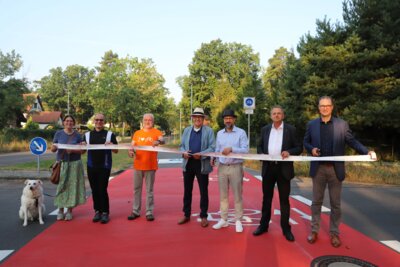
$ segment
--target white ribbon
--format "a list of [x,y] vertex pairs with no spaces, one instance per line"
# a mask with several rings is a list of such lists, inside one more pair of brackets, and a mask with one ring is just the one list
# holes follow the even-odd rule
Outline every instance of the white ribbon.
[[[208,153],[198,153],[203,156],[231,158],[251,160],[272,161],[367,161],[369,162],[378,160],[374,152],[370,155],[339,156],[320,157],[304,156],[290,156],[284,159],[280,156],[273,156],[265,154],[246,154],[232,153],[228,155],[224,155],[220,153],[214,152]],[[130,149],[147,151],[158,152],[172,153],[177,154],[181,154],[186,153],[179,150],[161,147],[143,146],[133,146],[130,144],[121,144],[117,145],[113,144],[97,144],[81,145],[59,144],[55,144],[59,149],[82,150],[109,150],[107,149],[116,150],[126,150]]]

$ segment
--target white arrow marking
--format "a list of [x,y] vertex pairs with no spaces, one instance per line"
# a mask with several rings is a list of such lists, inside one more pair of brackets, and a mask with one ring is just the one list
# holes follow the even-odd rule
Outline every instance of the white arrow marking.
[[385,241],[379,241],[382,243],[391,248],[399,253],[400,253],[400,242],[396,240],[389,240]]
[[311,216],[306,214],[307,213],[305,213],[301,211],[296,208],[292,208],[292,210],[300,214],[301,217],[310,221],[311,221]]
[[[291,197],[309,206],[311,206],[312,202],[312,201],[299,195],[292,195]],[[330,212],[330,209],[324,206],[322,206],[321,211],[324,212]]]
[[35,140],[34,143],[36,146],[36,150],[40,152],[44,151],[43,150],[43,145],[42,143],[39,147],[39,145]]
[[[274,215],[280,215],[281,213],[279,209],[274,209]],[[289,222],[294,225],[298,224],[296,221],[290,218],[289,217]]]
[[0,262],[14,251],[15,250],[0,250]]

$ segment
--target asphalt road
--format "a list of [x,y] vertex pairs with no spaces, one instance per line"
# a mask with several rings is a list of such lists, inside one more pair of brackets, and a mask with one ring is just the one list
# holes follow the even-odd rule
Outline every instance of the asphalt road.
[[[400,242],[400,205],[398,204],[400,199],[400,186],[388,186],[366,185],[344,183],[342,195],[342,213],[343,223],[379,242],[390,240]],[[53,197],[49,196],[45,196],[46,213],[45,219],[45,224],[41,225],[36,222],[30,223],[28,227],[22,227],[22,222],[18,216],[18,212],[20,204],[20,198],[23,186],[23,180],[19,179],[0,179],[0,214],[2,214],[0,222],[0,250],[18,250],[43,231],[55,222],[56,217],[48,214],[56,209],[53,204]],[[310,178],[301,180],[296,178],[292,182],[292,188],[291,195],[299,195],[310,200],[312,197],[312,190]],[[49,195],[55,195],[56,186],[44,179],[44,191]],[[160,158],[176,158],[176,155],[160,153]],[[179,167],[180,164],[164,164],[159,167]],[[330,207],[328,198],[326,194],[323,206]],[[255,175],[259,175],[257,171],[245,170]],[[87,195],[90,195],[90,188],[87,184]]]
[[[0,154],[0,167],[8,166],[26,162],[37,161],[38,156],[34,155],[30,152],[19,152],[15,153],[10,153]],[[56,159],[55,158],[55,153],[50,152],[52,151],[47,150],[44,154],[40,156],[40,160]]]

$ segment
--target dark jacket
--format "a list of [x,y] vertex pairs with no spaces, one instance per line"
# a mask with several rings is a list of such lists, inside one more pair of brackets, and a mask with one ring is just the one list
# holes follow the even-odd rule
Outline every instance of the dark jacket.
[[[349,127],[347,122],[341,119],[332,117],[333,129],[334,130],[333,135],[333,156],[343,156],[345,153],[345,144],[349,145],[349,146],[355,150],[360,154],[368,155],[368,149],[355,139]],[[313,120],[308,123],[304,139],[304,147],[310,155],[313,148],[320,148],[320,128],[321,120],[322,119],[318,118]],[[338,162],[334,162],[334,167],[337,178],[342,182],[345,178],[345,169],[344,162]],[[315,176],[319,165],[319,161],[312,161],[310,165],[310,176],[313,177]]]
[[[284,123],[283,132],[282,147],[281,151],[288,151],[290,155],[299,155],[302,151],[302,145],[301,141],[297,138],[296,128],[290,124]],[[270,125],[264,126],[261,130],[261,134],[259,142],[258,141],[257,152],[259,154],[268,154],[268,148],[269,138],[272,126],[272,124],[268,124]],[[287,161],[280,164],[281,168],[281,172],[284,178],[288,180],[292,179],[294,176],[294,169],[292,161]],[[268,161],[263,161],[261,175],[262,173],[263,178],[268,170]]]

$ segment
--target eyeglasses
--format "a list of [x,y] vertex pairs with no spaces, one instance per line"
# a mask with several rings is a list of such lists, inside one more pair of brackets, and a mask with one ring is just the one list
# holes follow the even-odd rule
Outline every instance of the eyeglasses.
[[100,122],[104,121],[104,119],[95,119],[95,121],[99,121]]

